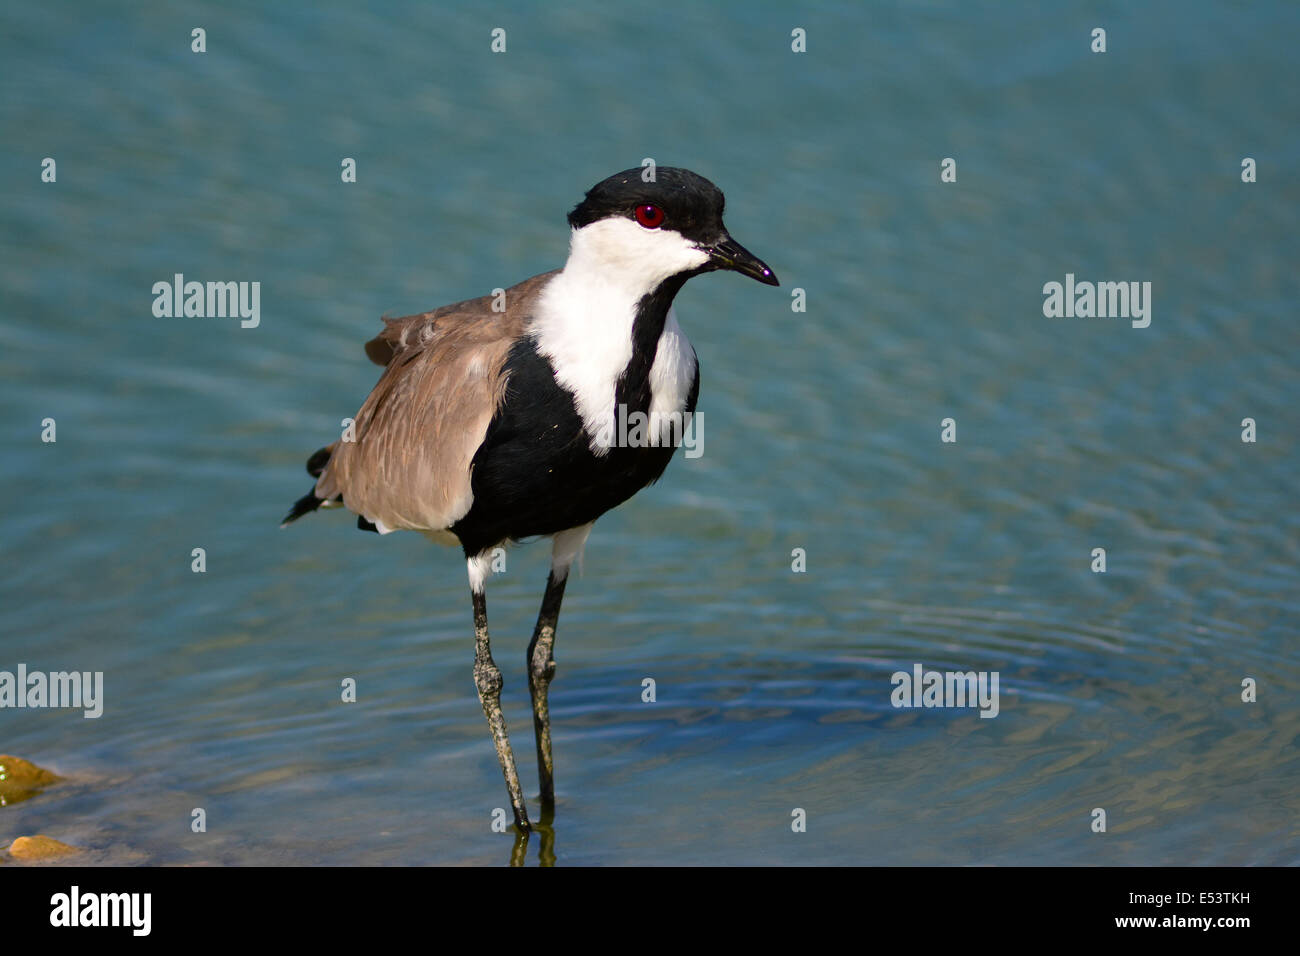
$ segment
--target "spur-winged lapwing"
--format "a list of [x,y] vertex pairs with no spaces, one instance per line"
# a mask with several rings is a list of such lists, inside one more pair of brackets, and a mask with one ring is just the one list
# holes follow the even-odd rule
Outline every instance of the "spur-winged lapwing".
[[[771,269],[732,239],[723,224],[724,195],[710,182],[689,170],[660,167],[650,183],[639,168],[621,172],[596,185],[569,215],[572,242],[565,268],[525,280],[503,292],[392,320],[366,347],[366,355],[385,370],[353,421],[355,440],[339,440],[313,454],[306,465],[317,484],[285,517],[286,524],[319,507],[343,506],[358,515],[358,527],[374,531],[413,530],[464,549],[472,595],[476,646],[474,677],[502,767],[518,829],[528,831],[529,821],[500,704],[502,677],[490,654],[484,585],[495,547],[524,537],[549,536],[553,539],[551,571],[527,657],[543,809],[553,808],[554,794],[547,690],[554,674],[553,641],[569,569],[582,550],[594,520],[661,476],[682,436],[681,425],[695,410],[699,384],[697,357],[675,317],[672,300],[690,277],[718,269],[735,270],[770,286],[779,284]],[[648,428],[619,428],[639,411]]]

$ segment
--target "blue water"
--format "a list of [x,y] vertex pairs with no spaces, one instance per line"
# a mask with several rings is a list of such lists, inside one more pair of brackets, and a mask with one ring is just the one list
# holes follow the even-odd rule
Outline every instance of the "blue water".
[[[558,792],[553,849],[559,864],[880,863],[1280,864],[1300,861],[1300,731],[1297,252],[1300,140],[1294,67],[1300,9],[1290,3],[958,3],[546,5],[494,10],[411,4],[8,4],[0,18],[0,404],[5,502],[0,522],[0,667],[104,672],[105,713],[0,709],[0,745],[65,777],[34,798],[0,808],[0,843],[38,831],[88,850],[79,860],[121,864],[507,863],[513,838],[490,827],[506,796],[471,678],[472,626],[462,558],[415,535],[367,536],[336,512],[277,529],[281,515],[310,485],[302,464],[356,410],[378,375],[360,349],[380,320],[480,294],[563,264],[567,212],[590,184],[646,158],[697,170],[726,191],[730,231],[777,271],[780,290],[722,273],[690,281],[676,306],[703,364],[704,456],[672,463],[664,480],[599,522],[563,607],[552,698]],[[489,586],[489,613],[521,775],[536,796],[523,654],[546,576],[547,547],[518,547]],[[261,322],[153,317],[151,285],[174,276],[261,282]],[[1000,713],[892,707],[890,674],[924,668],[999,672]],[[1152,282],[1151,323],[1043,316],[1043,284],[1081,280]],[[357,159],[358,182],[340,182],[342,157]],[[207,29],[207,53],[190,52],[193,27]],[[957,160],[957,182],[939,182],[942,158]],[[1257,160],[1258,182],[1241,182],[1242,157]],[[1089,51],[1095,26],[1107,29],[1107,53]],[[42,158],[57,160],[57,182],[40,181]],[[489,51],[494,27],[507,30],[506,53]],[[345,677],[357,680],[357,703],[339,701]],[[207,811],[207,833],[190,831],[193,808]],[[807,53],[791,52],[793,28],[806,29]],[[41,442],[42,419],[56,419],[57,442]],[[956,421],[957,442],[940,442],[942,419]]]

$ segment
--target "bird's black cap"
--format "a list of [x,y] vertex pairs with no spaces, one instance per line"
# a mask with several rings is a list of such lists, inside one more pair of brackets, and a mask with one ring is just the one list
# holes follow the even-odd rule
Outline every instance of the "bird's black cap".
[[637,207],[648,205],[657,206],[664,214],[662,228],[674,230],[710,253],[710,263],[704,269],[727,269],[743,273],[769,285],[779,285],[771,269],[731,238],[722,222],[725,200],[723,193],[710,181],[690,170],[661,166],[655,168],[653,182],[643,179],[646,169],[639,167],[622,171],[594,185],[568,216],[570,226],[576,229],[616,216],[635,220]]
[[644,168],[629,169],[611,176],[592,187],[569,215],[568,220],[572,228],[580,228],[593,222],[618,215],[633,218],[635,207],[646,204],[656,205],[665,212],[665,227],[673,229],[688,238],[698,241],[708,237],[704,233],[720,224],[725,202],[723,194],[712,182],[688,170],[669,167],[658,167],[651,182],[643,181]]

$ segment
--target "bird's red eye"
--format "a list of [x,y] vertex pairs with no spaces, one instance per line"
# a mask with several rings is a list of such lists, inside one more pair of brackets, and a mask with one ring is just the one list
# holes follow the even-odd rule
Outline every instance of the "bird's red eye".
[[654,205],[646,204],[637,206],[635,210],[635,218],[640,225],[646,228],[653,229],[657,228],[664,222],[665,216],[663,210]]

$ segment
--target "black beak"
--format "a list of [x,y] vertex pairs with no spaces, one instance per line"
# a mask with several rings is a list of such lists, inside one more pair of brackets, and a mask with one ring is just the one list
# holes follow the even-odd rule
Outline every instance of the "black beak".
[[779,286],[778,279],[768,266],[725,233],[720,240],[710,245],[707,249],[713,268],[735,271],[751,277],[762,283],[773,286]]

